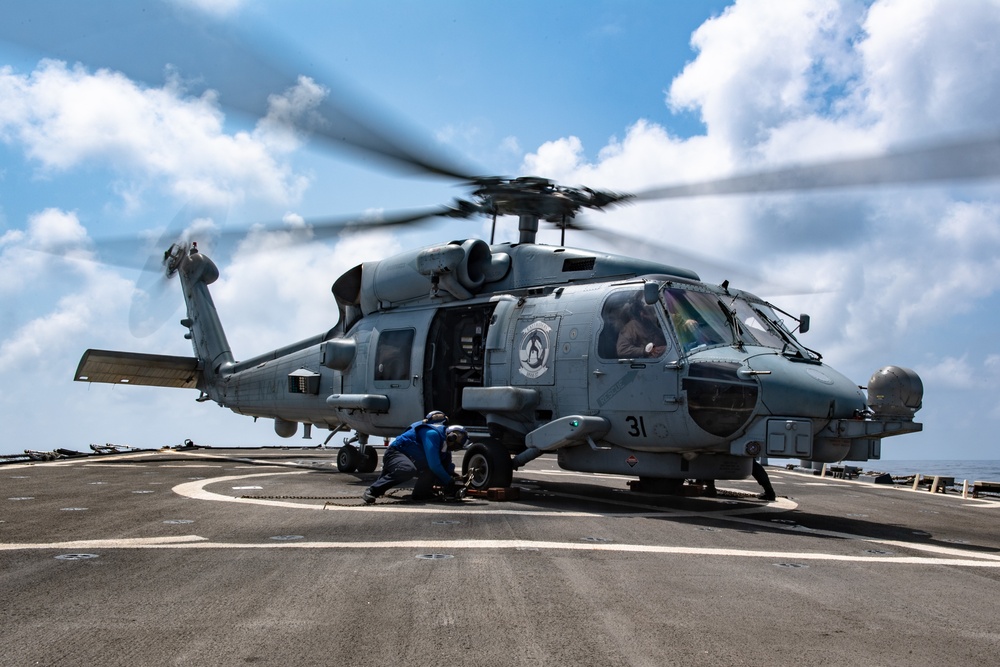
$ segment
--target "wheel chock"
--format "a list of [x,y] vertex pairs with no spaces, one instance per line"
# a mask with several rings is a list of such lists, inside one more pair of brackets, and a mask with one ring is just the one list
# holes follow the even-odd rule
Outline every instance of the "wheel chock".
[[469,489],[466,494],[468,497],[483,498],[492,501],[511,501],[520,499],[520,487],[494,487],[483,490]]

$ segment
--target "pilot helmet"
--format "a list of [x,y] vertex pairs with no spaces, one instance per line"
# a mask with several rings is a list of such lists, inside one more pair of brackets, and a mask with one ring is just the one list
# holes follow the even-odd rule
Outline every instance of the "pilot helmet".
[[434,425],[446,424],[448,419],[446,414],[439,410],[433,410],[425,416],[423,421],[427,424],[436,424]]
[[447,426],[445,433],[445,441],[448,449],[452,451],[460,449],[468,442],[468,432],[463,426],[457,425]]

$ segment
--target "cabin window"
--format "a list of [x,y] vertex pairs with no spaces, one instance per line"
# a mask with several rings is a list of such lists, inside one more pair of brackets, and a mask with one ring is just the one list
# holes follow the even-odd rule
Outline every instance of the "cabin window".
[[383,331],[379,335],[376,352],[374,380],[379,381],[385,381],[408,380],[411,373],[410,368],[412,347],[415,333],[413,329]]

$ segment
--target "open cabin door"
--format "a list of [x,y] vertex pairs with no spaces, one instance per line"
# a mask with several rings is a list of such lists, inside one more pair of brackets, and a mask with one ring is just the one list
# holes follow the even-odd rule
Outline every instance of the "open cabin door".
[[441,410],[448,414],[451,423],[473,426],[485,425],[485,418],[481,413],[461,410],[462,394],[465,387],[482,387],[484,380],[485,346],[486,332],[496,304],[487,303],[468,306],[458,306],[439,309],[431,323],[424,358],[424,384],[425,410]]

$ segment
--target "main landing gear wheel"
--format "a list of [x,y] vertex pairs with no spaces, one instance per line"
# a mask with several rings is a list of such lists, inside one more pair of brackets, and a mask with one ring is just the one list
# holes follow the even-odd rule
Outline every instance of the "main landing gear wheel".
[[506,449],[496,442],[492,441],[472,444],[466,451],[462,466],[463,475],[467,475],[470,470],[474,471],[470,485],[472,489],[481,490],[492,488],[505,488],[511,485],[513,473],[512,461]]
[[356,447],[346,444],[339,449],[337,457],[337,467],[340,472],[347,473],[354,473],[362,462],[361,454]]
[[364,451],[364,455],[358,454],[357,472],[362,473],[371,473],[375,471],[378,465],[378,453],[373,447],[367,446]]

